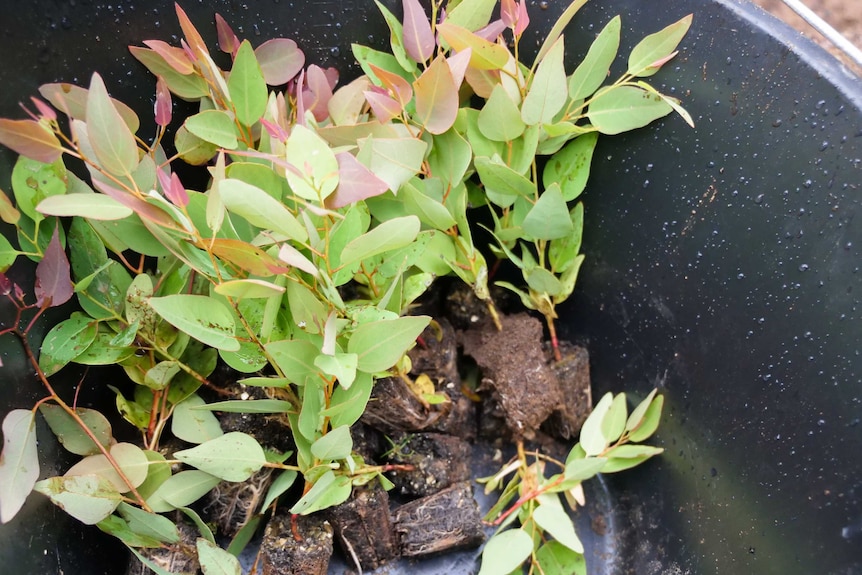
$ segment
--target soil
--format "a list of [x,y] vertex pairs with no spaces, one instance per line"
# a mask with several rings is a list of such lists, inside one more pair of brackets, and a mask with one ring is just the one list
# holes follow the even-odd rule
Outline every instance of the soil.
[[[858,47],[862,47],[862,11],[858,0],[803,0],[803,3]],[[828,40],[815,30],[781,0],[752,0],[757,4],[777,17],[783,20],[822,46],[838,58],[856,73],[862,75],[862,68],[852,62],[844,55],[842,51],[832,45]]]

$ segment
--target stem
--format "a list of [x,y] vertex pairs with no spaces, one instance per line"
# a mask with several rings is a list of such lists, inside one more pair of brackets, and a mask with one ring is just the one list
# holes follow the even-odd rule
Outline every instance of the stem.
[[555,362],[560,362],[562,359],[559,344],[555,327],[554,318],[550,315],[546,314],[545,316],[549,331],[551,343],[554,355]]

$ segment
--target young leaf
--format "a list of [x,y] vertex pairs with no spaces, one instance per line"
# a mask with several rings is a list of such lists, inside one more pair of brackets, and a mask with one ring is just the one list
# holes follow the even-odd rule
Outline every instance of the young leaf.
[[640,88],[629,86],[616,86],[600,92],[592,99],[588,109],[588,119],[599,132],[612,135],[642,127],[657,119],[667,115],[672,111],[672,107],[659,96],[650,93]]
[[463,0],[447,14],[445,21],[462,27],[472,32],[480,29],[487,25],[492,15],[493,10],[497,3],[497,0]]
[[608,443],[602,432],[602,425],[604,418],[611,406],[613,399],[613,394],[608,391],[595,406],[592,412],[588,417],[581,429],[580,438],[580,444],[585,453],[589,456],[594,456],[599,454],[607,447]]
[[35,414],[32,410],[15,409],[7,413],[3,420],[2,427],[4,442],[0,462],[0,523],[8,523],[19,511],[36,483],[40,471],[38,458],[35,422]]
[[222,201],[228,210],[244,218],[252,225],[265,229],[270,229],[283,234],[294,241],[303,242],[308,240],[307,231],[291,212],[280,202],[261,189],[237,179],[228,178],[219,183],[219,192]]
[[206,494],[220,482],[219,478],[199,470],[180,471],[163,482],[147,500],[148,504],[154,512],[161,513],[173,510],[180,507],[184,507],[196,501]]
[[375,3],[383,16],[390,30],[390,40],[391,54],[402,69],[408,72],[413,72],[416,68],[416,64],[408,55],[404,46],[403,27],[400,21],[379,1],[375,0]]
[[406,246],[415,240],[420,230],[420,223],[418,217],[412,215],[387,220],[368,232],[356,238],[348,243],[341,252],[341,265],[348,265],[387,251]]
[[286,170],[286,177],[292,191],[302,198],[309,200],[323,200],[335,190],[338,184],[339,165],[334,153],[327,143],[317,134],[308,128],[301,125],[295,125],[286,143],[285,154],[287,159],[297,170]]
[[335,461],[349,457],[352,451],[353,443],[348,426],[341,426],[333,429],[328,433],[315,441],[311,446],[311,451],[314,456],[321,461]]
[[215,348],[230,351],[235,351],[239,349],[239,343],[235,337],[235,322],[233,313],[219,301],[203,295],[178,294],[151,298],[147,301],[159,315],[173,326],[205,344]]
[[509,61],[509,53],[505,46],[491,42],[464,28],[456,25],[447,20],[437,26],[437,30],[443,38],[454,50],[461,52],[470,49],[469,67],[479,70],[502,70]]
[[431,134],[441,134],[451,128],[457,116],[459,107],[458,86],[456,85],[449,66],[442,55],[436,58],[413,84],[416,104],[416,118]]
[[268,92],[262,71],[255,56],[255,52],[248,40],[244,40],[238,49],[227,84],[237,120],[245,126],[253,126],[265,112],[268,96]]
[[216,146],[234,150],[238,144],[236,136],[236,127],[233,120],[229,114],[220,110],[205,110],[187,118],[183,124],[188,131],[199,138]]
[[482,553],[482,560],[479,575],[496,575],[513,572],[529,557],[533,549],[532,537],[525,531],[520,529],[509,529],[493,535],[486,543]]
[[226,20],[219,13],[215,13],[215,18],[217,33],[217,40],[220,50],[227,54],[233,56],[238,49],[240,41],[235,33]]
[[256,440],[249,435],[239,432],[230,432],[190,449],[175,452],[174,456],[185,463],[226,481],[245,481],[261,468],[266,462],[266,458],[262,448]]
[[338,186],[333,194],[327,198],[326,205],[330,208],[339,208],[368,198],[377,196],[386,192],[388,188],[387,183],[378,177],[361,163],[349,152],[336,153],[339,174]]
[[653,435],[658,427],[664,402],[664,396],[657,396],[650,402],[649,407],[629,435],[629,439],[634,442],[641,442]]
[[209,95],[209,91],[206,81],[200,76],[196,74],[183,75],[176,71],[163,57],[153,50],[130,45],[129,49],[133,56],[139,61],[155,76],[164,78],[171,92],[183,99],[190,101],[196,101]]
[[384,371],[392,367],[415,342],[430,321],[430,316],[407,316],[391,320],[387,320],[362,324],[353,332],[348,343],[348,352],[358,354],[358,369],[368,373],[375,373]]
[[539,64],[521,108],[521,116],[525,124],[530,125],[552,123],[555,116],[565,103],[568,95],[565,70],[563,61],[564,53],[564,39],[562,35]]
[[336,476],[332,470],[328,470],[316,481],[312,487],[289,511],[294,514],[306,515],[316,511],[337,505],[348,499],[352,491],[352,482],[349,476],[342,475]]
[[33,120],[20,120],[0,119],[0,143],[21,155],[40,162],[51,163],[59,159],[62,154],[62,145],[58,139],[51,130],[41,123]]
[[74,312],[70,317],[53,327],[44,338],[39,355],[39,365],[46,376],[52,375],[58,371],[88,348],[91,343],[95,340],[98,329],[97,323],[82,313]]
[[274,275],[274,270],[279,268],[279,261],[260,248],[241,240],[235,239],[224,239],[218,238],[211,240],[211,252],[219,258],[251,274],[264,277]]
[[86,193],[72,193],[64,195],[49,196],[36,205],[36,210],[44,215],[65,217],[74,216],[102,221],[119,220],[130,216],[134,213],[133,210],[110,197],[102,194]]
[[34,290],[39,307],[56,307],[70,300],[74,292],[70,274],[70,264],[60,243],[58,230],[55,228],[52,238],[45,251],[43,258],[37,265],[35,273],[36,277]]
[[674,52],[676,48],[689,29],[694,15],[689,14],[678,21],[657,32],[646,37],[633,48],[628,60],[628,73],[638,77],[646,77],[654,75],[660,67]]
[[271,86],[277,86],[285,84],[295,77],[301,70],[305,63],[305,56],[293,40],[282,38],[277,38],[266,41],[254,50],[266,83]]
[[575,531],[572,519],[564,510],[561,505],[547,504],[542,504],[537,507],[533,513],[532,517],[536,524],[550,534],[559,542],[568,548],[578,553],[584,553],[584,548]]
[[544,191],[537,202],[527,214],[522,224],[524,231],[532,237],[536,239],[551,240],[570,236],[573,232],[572,220],[569,216],[566,204],[558,185],[554,184]]
[[432,57],[436,43],[430,22],[422,6],[418,0],[402,0],[404,17],[403,28],[403,37],[404,47],[408,55],[417,62],[425,62]]
[[18,221],[20,217],[20,213],[14,206],[6,193],[0,188],[0,220],[11,225],[15,225]]
[[200,444],[223,435],[220,423],[211,411],[195,409],[195,407],[206,405],[205,401],[196,394],[192,394],[175,406],[171,421],[171,432],[178,438],[189,443]]
[[142,43],[159,55],[172,68],[178,73],[182,75],[194,74],[194,65],[184,49],[172,46],[161,40],[146,40]]
[[370,136],[358,139],[359,147],[357,159],[374,173],[377,177],[386,182],[392,192],[397,193],[402,184],[408,181],[417,174],[421,167],[428,146],[424,141],[414,138],[375,138]]
[[570,99],[575,100],[583,99],[594,93],[607,78],[608,71],[619,49],[621,22],[620,16],[616,16],[605,26],[593,42],[583,60],[575,70],[569,79],[568,87]]
[[620,393],[615,396],[608,411],[605,416],[602,422],[602,434],[610,444],[617,441],[624,431],[627,417],[627,410],[626,397],[624,393]]
[[478,127],[482,134],[490,140],[501,142],[508,142],[514,140],[522,135],[526,126],[521,117],[521,112],[501,85],[496,85],[478,116]]
[[555,183],[559,185],[563,199],[567,202],[571,201],[578,197],[585,188],[589,174],[593,154],[598,138],[598,134],[593,132],[578,137],[573,140],[548,160],[543,171],[543,185],[547,188]]
[[116,176],[127,176],[133,173],[139,162],[137,145],[132,132],[125,123],[109,97],[104,83],[99,75],[94,73],[91,80],[87,102],[87,109],[86,120],[90,144],[93,148],[98,162],[105,170]]
[[54,477],[37,482],[33,491],[37,491],[49,497],[51,501],[70,515],[86,525],[93,525],[109,516],[122,501],[123,497],[107,479],[92,475],[69,477]]

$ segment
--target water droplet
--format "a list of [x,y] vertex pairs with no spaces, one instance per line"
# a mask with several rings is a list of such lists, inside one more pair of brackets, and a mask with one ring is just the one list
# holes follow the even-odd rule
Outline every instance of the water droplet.
[[810,265],[802,263],[799,267],[798,266],[799,271],[804,272],[808,270]]
[[812,180],[810,179],[806,179],[803,183],[803,187],[807,188],[806,189],[811,187],[813,184]]
[[540,9],[545,10],[547,10],[549,6],[549,2],[545,0],[543,0],[539,2],[539,5]]
[[744,273],[740,273],[737,275],[737,279],[740,280],[741,280],[745,278],[745,274]]
[[340,54],[340,48],[337,46],[330,48],[330,54],[334,57],[338,57]]
[[651,181],[647,179],[643,182],[642,186],[643,188],[647,188],[649,186],[650,182]]
[[823,141],[821,144],[819,151],[823,151],[827,149],[829,146],[829,142],[827,141]]
[[649,172],[653,170],[654,166],[654,164],[650,163],[646,165],[646,171]]
[[776,119],[776,120],[772,122],[772,126],[776,128],[780,127],[782,124],[782,120],[780,119]]
[[766,194],[761,193],[755,197],[754,202],[759,205],[763,203],[765,195]]

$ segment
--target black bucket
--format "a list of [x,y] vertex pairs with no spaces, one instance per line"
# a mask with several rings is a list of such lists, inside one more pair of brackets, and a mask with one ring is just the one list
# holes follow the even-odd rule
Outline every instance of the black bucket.
[[[586,195],[585,262],[574,297],[561,311],[561,336],[585,342],[591,351],[595,393],[628,390],[640,395],[657,385],[666,398],[666,414],[657,440],[667,453],[636,470],[608,478],[593,491],[607,507],[590,560],[593,573],[659,575],[752,573],[848,575],[862,573],[862,272],[862,214],[862,84],[821,49],[744,0],[680,0],[657,7],[647,0],[591,0],[565,33],[571,55],[582,54],[599,28],[615,14],[623,14],[623,54],[641,37],[693,12],[695,21],[678,57],[657,77],[656,86],[682,99],[698,126],[693,130],[674,116],[633,134],[601,138]],[[150,108],[153,80],[125,48],[151,38],[177,40],[173,2],[3,1],[0,28],[0,117],[21,117],[16,105],[51,80],[86,84],[92,71],[99,70],[113,94],[143,113]],[[212,13],[217,11],[254,43],[278,36],[295,38],[312,61],[352,73],[350,41],[383,45],[389,34],[371,1],[274,2],[186,2],[184,7],[211,44],[216,39]],[[43,498],[33,495],[17,518],[0,528],[0,572],[84,575],[123,573],[126,551],[94,529],[82,527]],[[1,412],[31,406],[42,393],[13,338],[0,337]],[[530,2],[533,35],[541,36],[561,12],[564,2]],[[46,462],[63,456],[46,429],[39,429],[41,460],[47,476]],[[0,186],[6,190],[14,156],[0,151]],[[11,310],[0,302],[0,317],[6,322]],[[88,389],[105,387],[90,375]],[[75,386],[76,373],[64,385]]]

